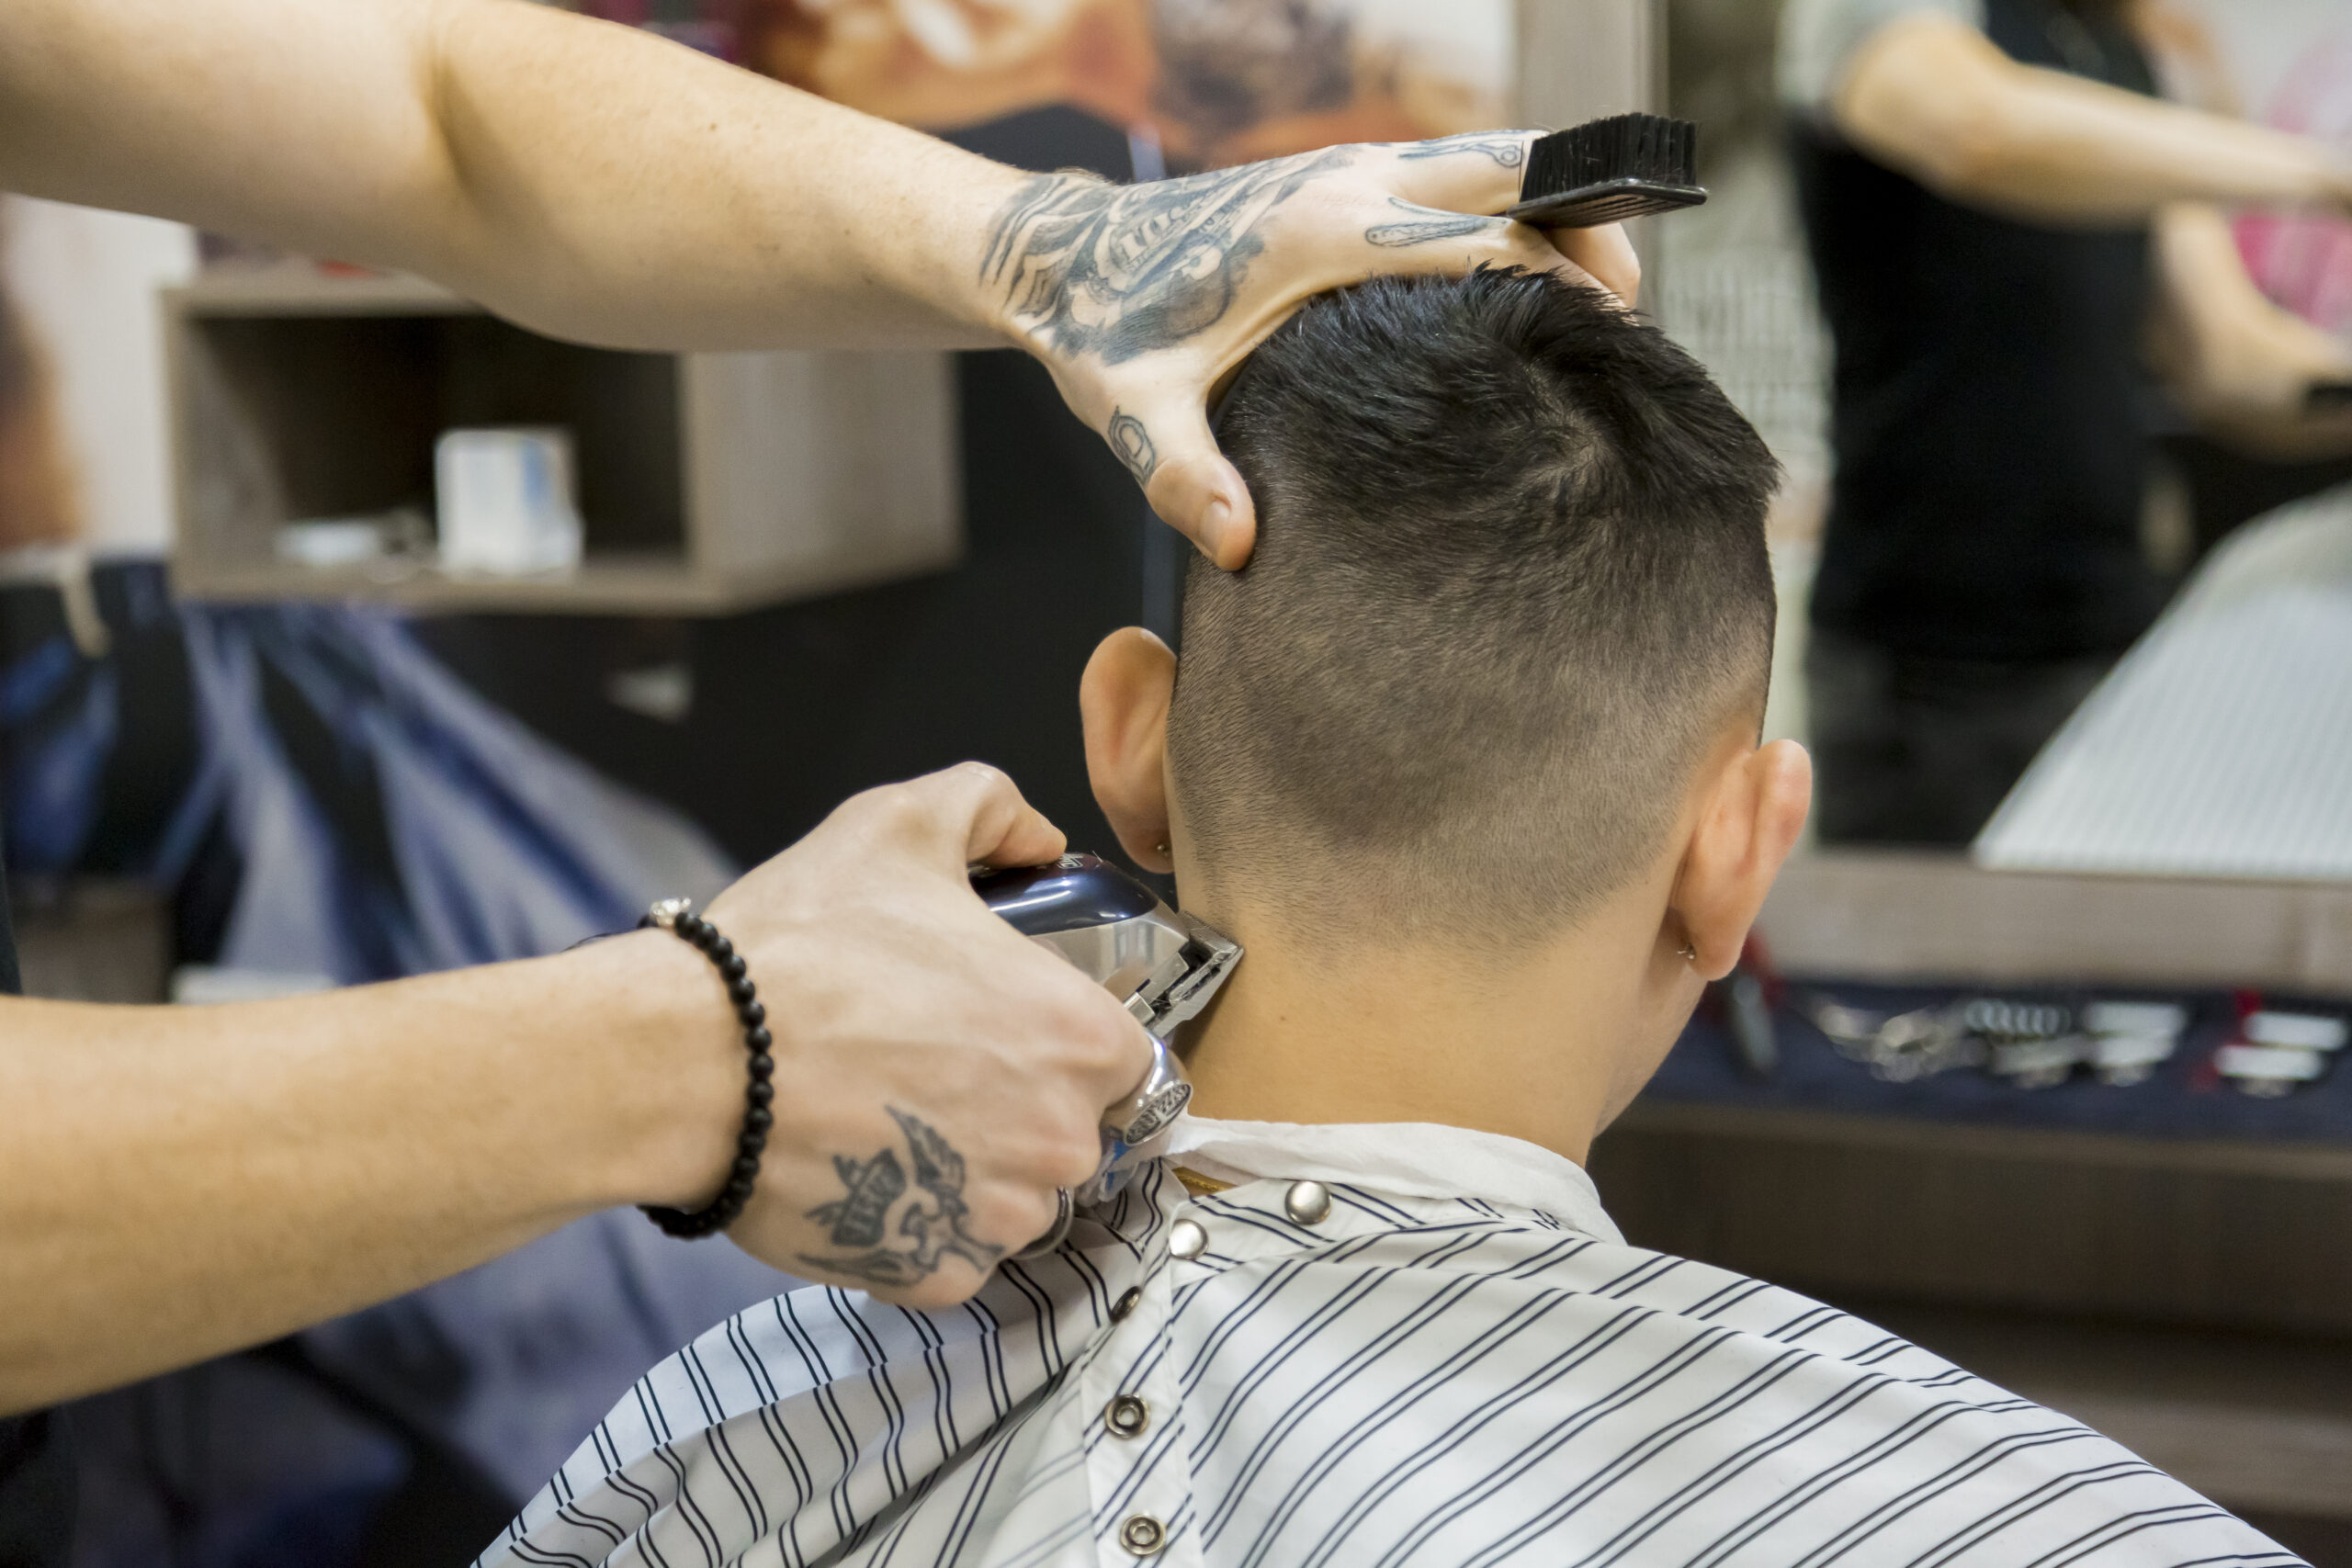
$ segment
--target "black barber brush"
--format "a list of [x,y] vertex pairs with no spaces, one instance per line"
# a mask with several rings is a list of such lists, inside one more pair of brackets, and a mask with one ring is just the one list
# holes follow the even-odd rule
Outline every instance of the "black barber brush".
[[1708,195],[1695,181],[1696,125],[1647,113],[1626,113],[1592,121],[1543,137],[1532,143],[1523,175],[1520,200],[1505,216],[1544,229],[1588,228],[1701,204]]

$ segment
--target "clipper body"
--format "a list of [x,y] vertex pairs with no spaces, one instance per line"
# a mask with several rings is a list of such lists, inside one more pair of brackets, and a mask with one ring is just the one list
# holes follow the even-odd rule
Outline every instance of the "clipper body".
[[973,886],[989,907],[1023,934],[1064,958],[1120,998],[1153,1041],[1153,1065],[1132,1092],[1106,1111],[1102,1124],[1103,1156],[1094,1180],[1074,1196],[1080,1204],[1102,1201],[1116,1190],[1117,1161],[1171,1125],[1189,1101],[1193,1088],[1168,1042],[1178,1026],[1201,1011],[1243,954],[1240,946],[1204,923],[1171,908],[1150,887],[1091,854],[1079,852],[1043,866],[974,872]]

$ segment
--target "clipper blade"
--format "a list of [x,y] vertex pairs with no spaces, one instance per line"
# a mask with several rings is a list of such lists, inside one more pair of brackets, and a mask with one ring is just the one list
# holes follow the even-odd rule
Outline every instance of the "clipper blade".
[[1701,204],[1708,195],[1695,181],[1696,126],[1691,122],[1643,113],[1628,113],[1602,118],[1544,136],[1532,143],[1522,180],[1521,197],[1504,215],[1543,229],[1587,228]]

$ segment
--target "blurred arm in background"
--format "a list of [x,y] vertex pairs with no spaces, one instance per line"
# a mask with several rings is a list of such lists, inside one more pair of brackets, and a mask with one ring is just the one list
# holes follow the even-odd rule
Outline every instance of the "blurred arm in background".
[[2012,61],[1977,29],[1947,14],[1921,12],[1889,22],[1855,49],[1829,100],[1830,115],[1838,130],[1860,151],[1953,201],[2043,223],[2115,226],[2144,220],[2172,202],[2191,201],[2289,204],[2352,212],[2352,164],[2317,141]]
[[2012,61],[1981,33],[1951,15],[1923,12],[1888,23],[1856,49],[1829,102],[1834,124],[1859,149],[1951,200],[2039,223],[2093,227],[2153,222],[2157,280],[2151,356],[2183,409],[2218,437],[2272,458],[2321,457],[2352,449],[2352,412],[2308,412],[2305,396],[2312,383],[2352,379],[2352,348],[2266,299],[2246,272],[2217,202],[2294,205],[2352,213],[2352,163],[2320,142]]
[[2352,404],[2313,411],[2307,401],[2309,388],[2320,383],[2352,383],[2352,346],[2268,299],[2248,274],[2231,230],[2220,211],[2202,204],[2184,203],[2162,210],[2154,227],[2157,288],[2151,337],[2151,358],[2180,407],[2212,436],[2256,456],[2277,460],[2311,460],[2352,453]]

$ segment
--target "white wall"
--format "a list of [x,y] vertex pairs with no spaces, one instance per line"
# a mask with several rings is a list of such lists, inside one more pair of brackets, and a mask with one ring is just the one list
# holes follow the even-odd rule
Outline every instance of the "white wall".
[[[2252,118],[2269,121],[2284,107],[2279,93],[2320,49],[2340,49],[2352,40],[2352,8],[2342,0],[2164,0],[2167,7],[2202,23],[2216,46],[2243,110]],[[2352,83],[2340,83],[2333,98],[2339,107],[2351,101]],[[2331,123],[2317,128],[2335,131],[2352,130],[2352,123]]]

